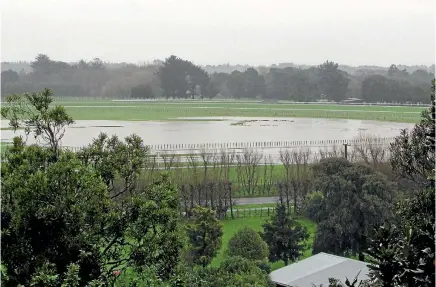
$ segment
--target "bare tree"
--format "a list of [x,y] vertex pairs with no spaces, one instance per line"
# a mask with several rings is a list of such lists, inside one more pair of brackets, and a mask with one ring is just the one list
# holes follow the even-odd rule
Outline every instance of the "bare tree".
[[173,166],[176,156],[177,155],[173,152],[163,151],[160,155],[163,161],[164,165],[164,169],[166,170],[170,170]]
[[272,158],[270,154],[268,157],[264,157],[263,173],[262,188],[262,193],[263,195],[268,194],[270,194],[271,190],[273,186],[273,176],[274,168],[275,166]]
[[213,155],[206,150],[207,149],[202,149],[199,154],[200,159],[203,166],[203,182],[206,182],[207,180],[207,174],[208,168],[211,162],[212,156]]
[[285,176],[284,181],[279,183],[278,186],[280,197],[280,199],[283,195],[285,197],[286,205],[289,211],[290,211],[291,192],[291,186],[292,168],[293,160],[292,153],[290,150],[286,149],[287,150],[280,150],[279,157],[282,164],[285,170]]
[[202,188],[204,196],[206,207],[208,206],[208,201],[209,193],[211,190],[207,188],[208,174],[207,175],[209,165],[211,160],[212,156],[204,147],[200,152],[200,154],[199,154],[203,167],[203,181]]
[[222,149],[220,153],[220,161],[222,168],[220,171],[220,178],[225,179],[228,181],[230,181],[230,169],[233,164],[234,164],[235,158],[235,152],[233,151],[227,151],[224,149]]
[[[233,186],[230,177],[230,169],[233,164],[235,160],[235,152],[233,151],[227,151],[223,148],[220,153],[220,162],[221,166],[220,173],[219,177],[225,191],[223,197],[224,202],[223,206],[230,206],[231,216],[233,218],[234,218],[233,213],[233,208],[232,195],[233,190],[232,188]],[[228,197],[228,202],[227,200]],[[221,198],[220,201],[221,203]]]
[[245,192],[249,194],[254,194],[259,180],[259,174],[258,170],[259,164],[263,157],[262,153],[252,149],[244,149],[243,153],[236,156],[237,164],[237,173],[239,185],[243,187]]
[[384,145],[383,141],[379,138],[371,135],[365,134],[361,134],[356,137],[354,148],[358,156],[358,160],[364,161],[367,164],[377,168],[378,165],[387,161],[388,161],[388,146]]
[[302,149],[298,150],[294,150],[292,153],[292,160],[294,171],[290,179],[292,187],[293,192],[293,196],[294,214],[298,213],[299,207],[298,201],[299,197],[304,198],[308,192],[309,184],[309,179],[308,174],[309,170],[308,165],[310,157],[311,151],[308,149]]
[[148,155],[144,171],[142,174],[143,184],[143,186],[147,185],[152,182],[155,178],[155,177],[158,172],[158,156],[155,154],[153,154],[149,156]]

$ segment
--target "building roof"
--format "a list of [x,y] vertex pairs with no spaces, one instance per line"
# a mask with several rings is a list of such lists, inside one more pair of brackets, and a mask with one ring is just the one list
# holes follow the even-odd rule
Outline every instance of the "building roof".
[[281,268],[270,273],[271,280],[275,283],[282,286],[305,287],[312,287],[314,283],[317,287],[321,284],[324,286],[328,286],[329,282],[328,283],[329,278],[335,278],[340,280],[343,282],[347,277],[351,282],[358,274],[358,281],[369,279],[368,275],[369,271],[367,263],[325,253],[320,253],[308,258]]

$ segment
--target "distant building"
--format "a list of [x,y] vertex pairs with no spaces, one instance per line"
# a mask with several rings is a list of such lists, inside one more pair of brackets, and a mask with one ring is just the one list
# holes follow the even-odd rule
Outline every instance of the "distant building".
[[363,100],[358,98],[348,98],[346,99],[341,101],[340,103],[346,104],[350,104],[361,103],[363,102]]
[[333,278],[341,280],[343,283],[347,277],[351,282],[358,274],[358,281],[368,279],[369,268],[367,267],[367,263],[351,259],[325,253],[320,253],[300,261],[281,268],[270,273],[270,278],[277,286],[284,287],[305,287],[320,286],[320,285],[327,286],[329,285],[329,278]]

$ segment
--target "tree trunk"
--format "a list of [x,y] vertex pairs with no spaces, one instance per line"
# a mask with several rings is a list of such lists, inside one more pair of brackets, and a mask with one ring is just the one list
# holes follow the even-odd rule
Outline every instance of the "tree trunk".
[[364,261],[365,257],[365,255],[361,252],[359,252],[359,261]]
[[234,219],[233,211],[232,196],[232,186],[230,183],[228,188],[229,194],[230,207],[231,213],[231,218]]
[[297,191],[294,187],[293,201],[294,205],[294,215],[298,214],[297,213]]

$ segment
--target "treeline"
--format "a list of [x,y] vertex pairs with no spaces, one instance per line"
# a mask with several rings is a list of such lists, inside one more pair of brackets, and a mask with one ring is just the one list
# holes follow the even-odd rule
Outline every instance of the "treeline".
[[97,58],[91,61],[81,60],[75,64],[50,59],[47,55],[39,54],[30,65],[30,69],[22,68],[20,72],[10,69],[1,71],[2,97],[14,93],[37,92],[48,86],[60,97],[128,99],[126,98],[143,99],[159,98],[186,99],[221,98],[279,100],[286,100],[302,102],[310,102],[323,100],[340,101],[350,98],[358,98],[366,102],[428,103],[429,84],[434,77],[433,69],[418,67],[409,71],[403,67],[392,65],[387,69],[381,69],[374,67],[365,67],[356,70],[328,61],[315,67],[282,64],[269,67],[228,66],[230,65],[201,67],[172,55],[163,61],[140,65],[123,63],[119,64],[108,64]]

